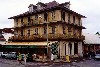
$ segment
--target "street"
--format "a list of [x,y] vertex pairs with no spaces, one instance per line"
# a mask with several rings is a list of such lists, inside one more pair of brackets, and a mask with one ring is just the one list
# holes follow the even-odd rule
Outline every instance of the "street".
[[0,67],[100,67],[100,61],[90,60],[86,60],[78,62],[66,63],[43,63],[37,62],[39,63],[35,62],[27,62],[26,66],[25,64],[24,66],[24,61],[22,62],[23,64],[19,64],[18,61],[14,60],[2,59],[0,59]]

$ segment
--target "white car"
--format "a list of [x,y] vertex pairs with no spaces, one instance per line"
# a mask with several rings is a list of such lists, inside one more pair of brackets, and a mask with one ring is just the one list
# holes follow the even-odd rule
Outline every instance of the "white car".
[[96,54],[95,56],[95,60],[100,60],[100,54]]
[[97,52],[96,50],[95,59],[96,60],[100,60],[100,50],[98,50]]
[[5,57],[9,54],[6,52],[1,52],[1,57],[3,58],[7,58]]

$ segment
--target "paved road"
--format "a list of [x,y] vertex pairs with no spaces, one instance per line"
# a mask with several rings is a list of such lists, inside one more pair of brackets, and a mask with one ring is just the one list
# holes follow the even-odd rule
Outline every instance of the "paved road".
[[91,60],[87,60],[79,62],[65,63],[39,63],[27,62],[27,65],[25,66],[23,61],[23,64],[19,64],[16,60],[12,60],[0,59],[0,67],[100,67],[100,61]]

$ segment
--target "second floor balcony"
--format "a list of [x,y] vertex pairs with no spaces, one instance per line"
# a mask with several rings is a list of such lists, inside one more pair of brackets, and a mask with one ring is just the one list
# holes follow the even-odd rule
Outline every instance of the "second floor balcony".
[[[19,35],[17,36],[11,36],[13,37],[9,38],[9,41],[46,41],[47,39],[47,35],[46,34],[44,35],[34,35],[26,36],[22,35],[24,36]],[[66,40],[80,40],[81,41],[85,39],[85,36],[81,35],[83,36],[78,36],[67,34],[68,35],[60,34],[55,34],[57,35],[53,34],[48,34],[48,39],[49,41],[53,41]]]
[[[46,24],[45,22],[40,22],[35,20],[31,22],[23,22],[22,24],[16,25],[13,27],[16,29],[24,28],[28,27],[37,26],[41,26],[42,24],[42,26]],[[58,24],[62,24],[71,26],[84,29],[86,28],[81,25],[83,24],[70,23],[72,22],[68,23],[70,22],[56,21],[58,22],[48,22],[50,26],[51,25]]]

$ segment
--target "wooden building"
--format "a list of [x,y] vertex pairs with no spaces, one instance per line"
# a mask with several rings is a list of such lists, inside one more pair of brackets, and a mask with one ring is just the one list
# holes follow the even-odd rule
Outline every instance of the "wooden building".
[[[85,38],[86,37],[82,35],[82,29],[84,29],[86,28],[82,26],[82,18],[86,18],[86,17],[80,14],[75,12],[70,9],[70,2],[67,2],[59,4],[58,2],[54,1],[47,3],[38,2],[36,5],[30,4],[28,8],[30,10],[22,14],[20,14],[16,16],[11,17],[8,19],[14,19],[14,36],[12,36],[9,40],[9,44],[16,45],[35,45],[39,47],[40,46],[46,46],[45,49],[47,49],[48,45],[48,43],[51,49],[50,53],[56,54],[61,58],[66,56],[67,55],[72,56],[76,55],[80,56],[84,55],[81,53],[83,52],[82,47],[82,43]],[[39,48],[35,51],[43,53]],[[17,44],[14,44],[15,43]],[[53,49],[54,48],[56,49]]]

